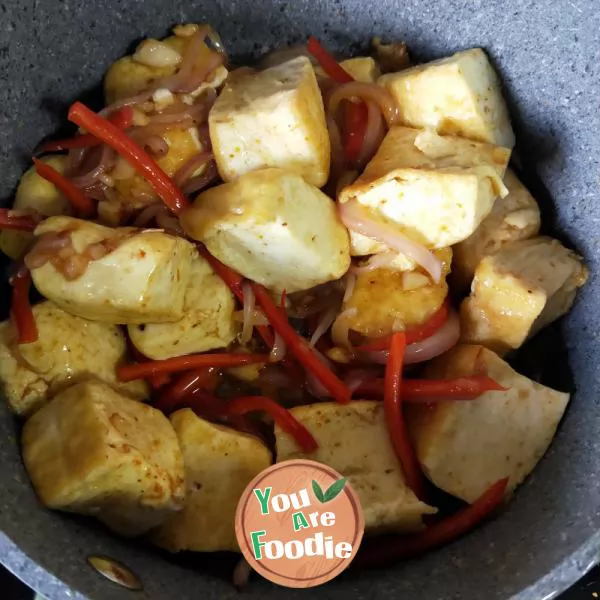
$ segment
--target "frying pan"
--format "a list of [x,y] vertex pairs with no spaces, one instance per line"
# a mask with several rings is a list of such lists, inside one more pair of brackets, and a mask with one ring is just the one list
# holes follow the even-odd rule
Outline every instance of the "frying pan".
[[[358,53],[373,35],[406,40],[417,59],[426,60],[478,45],[486,48],[504,80],[518,138],[517,154],[524,178],[542,205],[545,228],[584,255],[592,273],[572,312],[558,327],[532,342],[531,354],[538,352],[533,370],[551,377],[549,383],[576,392],[552,448],[501,516],[463,539],[422,558],[385,570],[347,574],[311,592],[281,589],[262,581],[254,581],[246,594],[263,600],[306,597],[339,599],[384,598],[443,600],[549,599],[580,577],[600,556],[600,434],[599,296],[600,148],[600,63],[600,12],[594,0],[549,1],[521,0],[380,0],[369,3],[362,0],[206,0],[202,2],[174,0],[4,0],[0,7],[0,195],[7,203],[36,143],[64,123],[66,108],[76,97],[98,103],[97,87],[108,66],[143,36],[161,37],[177,21],[211,22],[222,35],[226,46],[236,58],[247,59],[283,45],[298,44],[314,33],[334,51]],[[220,572],[220,557],[166,558],[139,542],[122,542],[88,520],[43,510],[30,486],[18,452],[18,426],[2,403],[0,410],[0,558],[7,567],[50,600],[87,597],[104,600],[238,598],[230,582],[211,573]],[[104,554],[126,563],[141,579],[144,590],[135,593],[104,580],[84,560],[91,554]],[[7,288],[0,290],[6,308]]]

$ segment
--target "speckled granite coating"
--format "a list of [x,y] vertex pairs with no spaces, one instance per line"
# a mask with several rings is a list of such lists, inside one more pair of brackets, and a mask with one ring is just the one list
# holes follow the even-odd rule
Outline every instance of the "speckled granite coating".
[[[549,599],[579,577],[600,557],[600,376],[599,353],[600,311],[598,277],[600,254],[600,171],[599,167],[600,11],[596,0],[548,1],[502,0],[381,0],[377,2],[306,0],[227,0],[196,2],[148,0],[5,0],[0,7],[0,197],[7,199],[37,141],[60,125],[68,103],[96,85],[109,64],[143,34],[162,35],[171,24],[185,20],[208,20],[222,33],[227,46],[240,56],[256,55],[282,44],[301,41],[312,32],[336,49],[358,48],[374,34],[407,40],[419,58],[435,57],[478,44],[488,49],[504,79],[516,121],[521,156],[536,175],[535,188],[545,210],[545,220],[586,257],[593,277],[580,295],[575,309],[562,325],[578,390],[552,449],[503,515],[462,541],[417,561],[384,571],[349,575],[310,593],[315,597],[337,599],[403,598],[409,600]],[[167,561],[142,546],[117,540],[86,521],[47,512],[39,507],[18,457],[16,425],[3,406],[0,410],[0,531],[0,558],[12,571],[52,600],[87,597],[104,600],[144,598],[211,599],[238,598],[238,594],[225,582]],[[107,582],[86,566],[85,557],[92,553],[107,554],[125,562],[140,575],[145,592],[129,592]],[[307,592],[278,589],[264,582],[256,582],[245,595],[254,598],[305,598]],[[550,344],[547,359],[564,371],[568,368]]]

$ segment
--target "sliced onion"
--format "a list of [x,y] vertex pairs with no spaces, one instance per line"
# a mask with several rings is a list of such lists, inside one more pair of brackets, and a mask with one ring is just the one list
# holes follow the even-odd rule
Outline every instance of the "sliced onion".
[[181,186],[190,180],[194,174],[208,163],[208,162],[214,158],[212,152],[200,152],[185,162],[177,171],[173,177],[173,181],[177,186]]
[[283,339],[278,332],[275,332],[274,344],[270,353],[269,358],[269,362],[279,362],[285,358],[287,348],[285,343]]
[[357,163],[361,166],[366,165],[373,157],[378,149],[382,141],[385,136],[386,132],[380,108],[373,102],[367,102],[368,114],[367,124],[364,137],[358,159]]
[[88,153],[88,155],[79,168],[82,169],[86,167],[88,162],[92,164],[87,171],[71,175],[70,178],[73,183],[80,188],[88,187],[96,183],[100,176],[108,171],[114,166],[116,158],[116,154],[114,150],[105,144],[91,149]]
[[[306,372],[307,390],[314,396],[320,398],[326,398],[331,396],[331,395],[321,382],[308,371]],[[319,351],[314,347],[312,351],[319,360],[331,370],[334,370],[332,363]]]
[[372,370],[362,369],[353,369],[347,373],[344,382],[349,389],[353,392],[361,385],[366,381],[371,379],[377,376],[377,373]]
[[[460,325],[458,317],[454,311],[451,311],[444,325],[436,332],[431,336],[422,341],[411,344],[407,346],[405,353],[404,363],[408,365],[424,362],[444,353],[453,347],[458,343],[460,336]],[[376,352],[365,352],[360,355],[377,364],[386,364],[389,353],[388,351],[380,351]]]
[[216,179],[218,175],[216,165],[214,161],[210,161],[204,170],[200,175],[193,177],[186,182],[181,188],[184,194],[189,195],[199,192],[206,187]]
[[160,212],[164,209],[165,204],[161,201],[150,204],[140,211],[133,221],[133,227],[150,227],[152,221],[156,221],[156,218]]
[[[270,325],[268,320],[260,310],[255,309],[251,316],[251,322],[254,327],[259,326],[266,326]],[[233,318],[235,322],[244,323],[244,310],[240,310],[233,313]]]
[[158,135],[150,135],[144,140],[143,144],[150,153],[154,158],[158,158],[166,156],[169,150],[169,146],[165,139]]
[[198,140],[201,148],[205,151],[212,151],[212,144],[209,132],[208,124],[204,123],[206,124],[199,125],[196,130]]
[[117,101],[101,110],[98,115],[105,117],[105,118],[114,112],[122,108],[130,106],[135,106],[143,103],[150,99],[155,90],[161,86],[154,86],[149,89],[133,96],[122,99]]
[[242,334],[241,333],[240,342],[244,345],[248,343],[252,337],[253,333],[253,316],[256,302],[254,294],[251,287],[247,282],[242,285],[243,297],[243,316],[244,314]]
[[346,303],[352,297],[356,284],[356,276],[354,272],[348,272],[346,276],[346,285],[344,294],[343,298],[343,302]]
[[30,271],[43,266],[57,252],[72,245],[71,236],[71,232],[48,233],[39,237],[32,249],[25,255],[24,261],[25,265]]
[[356,275],[373,271],[374,270],[384,268],[389,268],[394,269],[392,262],[398,257],[398,253],[388,251],[372,255],[366,262],[360,265],[354,265],[350,268],[350,272]]
[[194,71],[197,56],[202,53],[202,49],[205,44],[205,40],[208,33],[208,25],[199,26],[188,43],[183,55],[178,72],[161,80],[161,86],[173,92],[182,91],[178,88],[185,85],[186,81],[191,77]]
[[413,364],[426,361],[444,353],[457,344],[460,337],[460,324],[457,314],[453,311],[451,311],[444,325],[430,337],[422,341],[411,344],[407,346],[405,354],[405,364]]
[[85,148],[78,148],[76,149],[70,149],[68,152],[66,161],[65,172],[68,176],[77,172],[81,165],[84,159],[87,149]]
[[99,202],[102,202],[106,200],[106,192],[108,188],[105,184],[100,181],[98,181],[91,186],[84,188],[85,195],[90,198]]
[[381,86],[374,84],[355,81],[339,85],[331,94],[327,106],[330,114],[336,114],[338,108],[342,100],[350,100],[354,98],[374,103],[379,107],[386,120],[388,127],[400,124],[400,114],[394,98],[386,89]]
[[224,63],[224,55],[219,52],[211,51],[204,63],[198,63],[197,58],[202,52],[202,48],[205,44],[205,40],[210,31],[209,27],[205,25],[200,27],[189,43],[182,60],[181,66],[178,72],[161,80],[160,86],[168,89],[173,92],[184,93],[190,93],[197,89],[208,77],[212,73]]
[[333,323],[335,319],[337,314],[337,310],[333,307],[325,311],[324,311],[320,317],[314,332],[310,339],[309,346],[314,347],[319,340],[329,329]]
[[349,337],[350,321],[357,313],[357,307],[347,309],[339,314],[332,327],[331,334],[332,340],[336,346],[343,348],[351,348]]
[[406,254],[426,270],[432,277],[435,282],[439,282],[442,274],[442,263],[435,255],[422,245],[411,240],[394,229],[391,225],[373,220],[354,198],[346,203],[338,203],[340,218],[347,228],[380,242],[399,253]]
[[164,210],[157,215],[156,219],[156,223],[158,227],[164,230],[168,233],[175,235],[181,236],[185,236],[185,232],[181,226],[179,220],[171,214],[169,210],[163,204]]
[[208,117],[208,114],[216,99],[216,93],[213,89],[205,91],[199,99],[198,98],[192,106],[181,102],[176,103],[161,111],[148,117],[147,126],[163,125],[168,124],[176,124],[180,125],[185,121],[191,121],[195,123],[205,123]]

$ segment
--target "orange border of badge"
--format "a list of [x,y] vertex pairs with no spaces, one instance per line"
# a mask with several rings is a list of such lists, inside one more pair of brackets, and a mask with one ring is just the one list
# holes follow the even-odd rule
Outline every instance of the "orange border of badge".
[[321,471],[335,479],[339,479],[342,475],[330,467],[319,462],[305,459],[292,459],[275,464],[261,472],[249,483],[241,497],[236,510],[235,521],[235,532],[240,549],[246,560],[255,571],[272,582],[286,587],[297,588],[306,588],[321,585],[331,580],[348,568],[357,553],[364,534],[364,517],[357,494],[349,484],[344,487],[344,492],[347,496],[352,506],[355,517],[355,530],[352,545],[354,551],[350,559],[340,559],[338,563],[328,571],[319,575],[307,578],[292,578],[278,573],[270,568],[266,567],[264,562],[256,560],[250,546],[250,538],[244,524],[244,514],[254,488],[276,471],[294,466],[307,467]]

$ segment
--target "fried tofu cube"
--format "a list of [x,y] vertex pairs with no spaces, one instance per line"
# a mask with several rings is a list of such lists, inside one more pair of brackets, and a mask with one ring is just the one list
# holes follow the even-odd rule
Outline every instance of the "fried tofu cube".
[[90,261],[83,274],[75,279],[69,278],[50,261],[36,268],[31,268],[32,277],[36,287],[42,294],[68,312],[88,319],[117,324],[155,323],[174,322],[183,317],[184,300],[189,281],[192,261],[197,254],[195,247],[181,237],[168,234],[159,230],[142,230],[131,228],[112,229],[92,222],[66,217],[54,217],[44,221],[36,228],[35,235],[39,238],[47,234],[70,233],[71,247],[79,254],[87,252],[93,247],[99,245],[110,248],[109,252],[100,258]]
[[150,534],[152,541],[159,546],[173,552],[188,550],[200,552],[227,551],[239,551],[235,533],[235,513],[240,497],[250,481],[272,463],[271,451],[260,440],[250,435],[203,420],[190,409],[182,409],[171,415],[171,422],[177,435],[183,454],[187,495],[184,510],[171,517]]
[[377,79],[381,76],[381,72],[377,63],[372,57],[354,57],[343,61],[339,64],[357,81],[367,83],[376,83]]
[[306,458],[328,465],[346,477],[357,494],[364,514],[366,533],[395,532],[414,532],[422,529],[422,515],[436,513],[435,509],[418,500],[405,482],[402,470],[389,438],[382,403],[375,401],[354,401],[347,405],[331,402],[291,408],[291,412],[312,434],[320,447],[314,452],[306,455],[299,449],[293,438],[275,426],[277,462],[300,458]]
[[454,252],[452,282],[462,289],[470,285],[477,267],[482,259],[497,252],[511,242],[527,239],[538,235],[541,223],[540,211],[537,203],[530,193],[519,180],[512,170],[508,169],[504,177],[504,183],[509,193],[505,198],[498,198],[495,202],[492,210],[470,237],[453,247]]
[[461,339],[465,342],[482,344],[500,354],[520,347],[527,338],[569,311],[574,301],[577,289],[586,283],[588,272],[580,257],[556,240],[546,237],[537,237],[530,239],[511,243],[492,256],[485,257],[476,269],[470,296],[463,301],[460,312],[461,324]]
[[285,290],[289,293],[309,289],[319,284],[340,278],[347,270],[350,264],[348,232],[339,219],[334,202],[317,188],[305,182],[299,175],[274,168],[250,172],[235,181],[215,187],[200,194],[192,207],[181,215],[181,225],[189,236],[204,243],[214,256],[249,279],[260,283],[277,292]]
[[192,262],[190,280],[185,297],[183,319],[173,323],[130,325],[128,330],[131,341],[140,352],[152,359],[162,359],[227,347],[236,337],[239,327],[234,320],[233,314],[236,309],[234,296],[222,279],[216,275],[206,260],[198,255]]
[[173,427],[161,412],[147,405],[131,400],[99,381],[87,381],[73,386],[61,393],[29,419],[23,428],[22,449],[24,463],[34,488],[43,504],[50,508],[95,516],[114,531],[125,536],[137,536],[160,524],[172,514],[184,508],[185,488],[183,458]]
[[443,135],[448,134],[507,147],[512,149],[515,141],[507,107],[501,91],[501,84],[484,51],[478,47],[448,57],[380,77],[378,83],[388,89],[397,101],[404,124],[418,128],[433,128]]
[[[192,40],[191,36],[187,37],[174,35],[164,39],[160,42],[167,46],[167,53],[179,58],[164,66],[157,65],[151,65],[141,60],[139,52],[120,58],[107,71],[104,82],[105,99],[108,105],[131,97],[141,93],[148,89],[159,80],[175,73],[188,46]],[[209,87],[217,88],[227,79],[228,71],[224,66],[220,66],[196,89],[189,95],[197,96]],[[211,51],[206,44],[201,44],[197,54],[197,64],[206,63]],[[144,40],[142,44],[150,42],[156,43],[156,40]]]
[[[156,161],[166,174],[173,177],[182,166],[195,156],[201,153],[204,149],[199,139],[197,129],[171,129],[166,131],[161,135],[168,147],[166,154],[157,158]],[[128,210],[134,210],[146,206],[154,200],[158,201],[158,196],[145,177],[135,172],[129,177],[114,179],[114,190],[119,196],[122,205],[126,206]],[[195,176],[201,174],[205,168],[204,166],[191,176]]]
[[116,368],[126,361],[127,349],[125,337],[120,329],[113,325],[88,321],[63,311],[51,302],[43,302],[32,307],[39,336],[37,342],[18,345],[14,324],[10,321],[0,322],[0,388],[11,410],[19,416],[28,416],[47,403],[53,395],[73,384],[93,377],[103,380],[123,394],[139,400],[145,400],[149,394],[147,384],[141,380],[123,384],[116,379]]
[[416,326],[426,322],[430,317],[440,309],[448,294],[448,287],[445,278],[450,269],[452,250],[448,248],[434,252],[443,264],[442,277],[439,283],[432,282],[422,269],[402,270],[383,268],[357,274],[353,292],[343,305],[343,309],[334,325],[342,326],[339,320],[344,320],[344,327],[368,337],[380,337],[402,329]]
[[421,131],[404,127],[394,127],[388,132],[376,154],[360,177],[352,184],[341,191],[339,199],[341,203],[355,200],[368,209],[377,217],[387,221],[408,237],[431,248],[441,248],[455,244],[470,236],[492,209],[496,197],[507,193],[502,180],[510,155],[509,149],[453,137],[441,137],[430,131]]
[[[13,207],[14,211],[33,209],[45,216],[51,216],[69,213],[70,204],[54,185],[38,175],[35,167],[30,167],[22,177],[16,191]],[[32,233],[10,230],[0,231],[0,250],[14,260],[19,259],[33,239]],[[44,163],[48,164],[60,173],[64,172],[66,157],[61,155],[47,156],[41,159]]]
[[[352,76],[357,81],[365,83],[376,83],[381,74],[381,72],[377,63],[372,57],[368,57],[355,57],[341,61],[340,64],[346,72]],[[325,74],[321,67],[317,66],[314,70],[317,75],[321,76],[325,76]]]
[[549,447],[569,400],[569,394],[556,391],[535,382],[519,374],[493,352],[481,346],[473,345],[460,345],[434,360],[426,367],[425,376],[434,379],[456,378],[485,372],[507,390],[486,392],[476,400],[437,402],[431,405],[407,405],[407,420],[417,457],[427,477],[439,488],[470,503],[474,501],[498,480],[508,477],[507,495],[511,493],[533,469]]
[[311,62],[307,57],[302,56],[263,71],[241,75],[227,84],[215,103],[209,115],[209,130],[218,169],[223,180],[230,181],[248,172],[267,167],[279,167],[302,176],[309,183],[321,188],[327,181],[329,174],[330,144],[321,94]]

